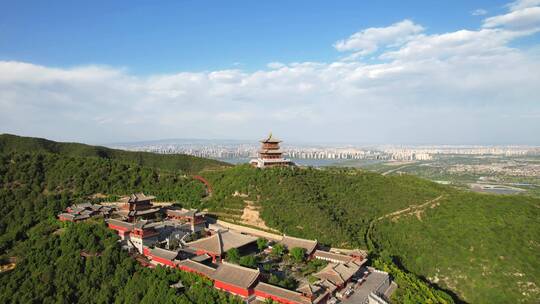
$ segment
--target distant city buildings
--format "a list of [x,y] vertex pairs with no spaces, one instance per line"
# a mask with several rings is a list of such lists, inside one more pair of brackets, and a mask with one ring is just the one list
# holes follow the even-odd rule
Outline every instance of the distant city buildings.
[[[400,146],[388,145],[372,147],[365,147],[349,145],[296,145],[288,144],[279,149],[283,156],[291,159],[336,160],[359,160],[412,161],[428,161],[437,156],[446,155],[462,155],[479,156],[486,155],[512,157],[534,155],[540,155],[540,147],[522,146],[451,146],[447,145],[421,146]],[[118,145],[114,148],[136,151],[142,151],[166,154],[186,154],[201,157],[219,159],[235,159],[248,161],[250,159],[259,157],[260,148],[256,143],[243,142],[223,143],[207,141],[203,143],[191,142],[165,143],[144,143],[133,145]]]

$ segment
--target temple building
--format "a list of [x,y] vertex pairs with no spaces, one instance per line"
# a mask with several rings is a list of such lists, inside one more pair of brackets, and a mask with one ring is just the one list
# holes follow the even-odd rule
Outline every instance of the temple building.
[[214,281],[214,287],[218,289],[222,290],[241,297],[246,298],[254,294],[253,287],[257,284],[260,274],[260,270],[240,266],[223,261],[218,267],[211,277]]
[[233,248],[237,249],[242,253],[252,252],[256,247],[257,237],[246,235],[232,231],[219,231],[209,237],[203,238],[186,244],[188,247],[193,249],[197,255],[202,255],[206,254],[212,257],[213,262],[218,262],[223,258],[224,258],[227,251]]
[[259,154],[258,158],[250,160],[250,164],[255,167],[261,168],[281,166],[281,167],[288,166],[292,166],[295,164],[288,159],[283,158],[283,152],[280,148],[280,140],[272,136],[271,132],[268,137],[260,141],[262,145],[258,153]]
[[196,209],[184,209],[166,208],[166,215],[169,219],[176,220],[188,223],[191,225],[191,230],[194,232],[204,231],[206,224],[206,220],[203,214]]
[[286,250],[290,250],[296,247],[305,249],[305,253],[307,256],[311,256],[314,252],[316,249],[318,245],[318,241],[316,240],[311,240],[293,237],[285,235],[284,235],[281,241],[278,241],[288,249]]
[[84,203],[72,205],[66,208],[65,212],[59,214],[58,217],[60,221],[64,221],[77,222],[86,220],[93,217],[109,217],[113,211],[111,207],[104,206],[97,204]]
[[325,267],[321,270],[313,275],[313,276],[322,280],[327,280],[340,289],[344,287],[349,283],[353,276],[358,273],[363,263],[355,261],[351,261],[345,264],[341,263],[330,263]]
[[146,221],[139,221],[134,223],[129,235],[129,241],[128,239],[129,244],[138,250],[138,252],[142,253],[145,246],[151,246],[155,244],[159,241],[159,232],[155,228],[154,224]]
[[130,222],[134,222],[138,219],[149,219],[154,218],[156,214],[160,211],[160,208],[153,208],[152,200],[156,198],[153,196],[147,196],[142,193],[137,193],[121,199],[121,204],[118,213],[120,215],[125,219]]

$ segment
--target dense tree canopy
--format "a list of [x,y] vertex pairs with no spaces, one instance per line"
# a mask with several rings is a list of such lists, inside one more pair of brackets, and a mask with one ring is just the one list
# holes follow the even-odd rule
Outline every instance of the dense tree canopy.
[[[0,303],[7,303],[155,303],[158,298],[160,303],[243,303],[240,299],[211,288],[211,282],[197,275],[161,267],[150,269],[141,267],[117,245],[117,238],[102,222],[70,224],[52,234],[47,224],[34,228],[27,241],[19,245],[18,252],[25,252],[24,257],[20,258],[15,269],[8,273],[0,275]],[[185,286],[185,292],[178,292],[169,286],[179,281]],[[81,252],[88,253],[87,257],[81,256]]]
[[51,153],[73,157],[89,157],[114,160],[146,167],[175,172],[182,171],[188,173],[198,172],[205,169],[213,169],[223,167],[229,167],[230,164],[214,160],[181,154],[170,154],[168,155],[145,152],[140,152],[117,150],[99,146],[93,146],[77,143],[61,143],[39,138],[24,137],[8,134],[0,134],[0,153],[7,153],[16,152],[18,153],[31,151],[34,152]]
[[[247,194],[249,199],[262,207],[261,215],[266,224],[287,234],[317,240],[324,244],[339,247],[359,247],[369,249],[374,256],[404,282],[394,296],[395,302],[416,303],[420,302],[443,303],[451,301],[437,285],[455,293],[454,299],[483,303],[487,298],[492,303],[510,302],[514,298],[528,304],[540,297],[540,274],[540,233],[540,200],[524,196],[487,195],[463,191],[408,175],[398,176],[386,176],[361,170],[330,168],[326,169],[280,168],[260,170],[243,165],[226,170],[208,172],[204,174],[212,183],[215,191],[214,196],[205,203],[210,209],[229,214],[234,221],[234,209],[242,206],[240,198],[231,195],[236,192]],[[423,276],[423,281],[411,273]],[[428,280],[438,284],[430,286]]]
[[144,192],[156,195],[158,200],[179,201],[188,205],[198,202],[205,194],[204,186],[200,182],[180,174],[168,173],[163,173],[153,169],[105,159],[68,157],[49,153],[12,153],[8,154],[0,154],[0,233],[0,254],[12,246],[14,242],[25,238],[26,231],[43,220],[49,218],[54,218],[58,212],[73,202],[86,200],[92,194],[99,193],[123,195],[135,192]]

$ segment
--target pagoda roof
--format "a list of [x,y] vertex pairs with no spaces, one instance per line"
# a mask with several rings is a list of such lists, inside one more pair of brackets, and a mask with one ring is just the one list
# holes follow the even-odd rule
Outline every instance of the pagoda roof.
[[282,141],[278,139],[274,137],[273,137],[272,133],[270,133],[269,136],[264,139],[260,140],[261,143],[279,143]]
[[263,149],[259,150],[259,153],[276,154],[282,154],[283,152],[282,150],[276,149]]

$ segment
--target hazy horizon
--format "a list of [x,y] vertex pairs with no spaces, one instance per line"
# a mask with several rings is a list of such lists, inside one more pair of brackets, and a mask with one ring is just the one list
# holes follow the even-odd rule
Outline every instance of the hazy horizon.
[[[109,147],[120,146],[125,146],[141,144],[179,144],[180,141],[187,142],[206,142],[209,144],[215,144],[230,143],[259,145],[259,141],[266,136],[261,136],[258,138],[243,138],[245,139],[233,138],[167,138],[144,140],[109,142],[91,142],[72,140],[65,140],[46,137],[8,133],[0,133],[27,137],[36,137],[61,142],[73,142],[91,145],[97,145]],[[280,136],[279,139],[283,140],[283,146],[300,145],[311,146],[347,146],[347,145],[359,147],[390,146],[418,147],[423,146],[451,146],[455,147],[462,146],[513,146],[540,147],[540,144],[506,143],[428,143],[401,143],[397,142],[393,143],[359,142],[326,141],[322,142],[289,140]]]

